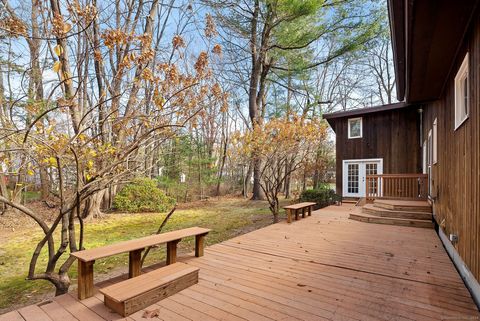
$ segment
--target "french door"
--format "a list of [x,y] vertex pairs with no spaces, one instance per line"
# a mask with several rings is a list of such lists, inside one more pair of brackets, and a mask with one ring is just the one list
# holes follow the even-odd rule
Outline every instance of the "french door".
[[343,196],[350,197],[365,197],[366,189],[365,183],[367,175],[383,174],[383,159],[363,159],[359,160],[343,160]]

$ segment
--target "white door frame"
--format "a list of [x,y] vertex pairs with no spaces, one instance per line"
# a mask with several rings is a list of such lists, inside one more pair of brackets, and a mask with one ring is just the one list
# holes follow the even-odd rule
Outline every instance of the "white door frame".
[[[343,178],[342,176],[343,184],[342,193],[344,197],[365,197],[365,187],[366,167],[366,163],[377,163],[377,174],[383,174],[383,158],[372,158],[370,159],[351,159],[342,161],[342,168]],[[348,193],[348,164],[359,164],[359,186],[358,193]]]

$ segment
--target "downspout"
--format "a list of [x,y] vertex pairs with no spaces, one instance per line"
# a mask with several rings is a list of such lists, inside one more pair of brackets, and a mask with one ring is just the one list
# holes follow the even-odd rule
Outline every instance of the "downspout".
[[420,172],[422,173],[424,172],[423,165],[424,167],[423,152],[423,141],[424,143],[423,136],[423,107],[421,106],[417,111],[419,115],[419,140],[420,140],[419,144],[420,148],[419,152],[420,158]]
[[419,114],[419,127],[420,133],[419,131],[420,146],[422,149],[423,145],[423,109],[421,106],[417,111]]

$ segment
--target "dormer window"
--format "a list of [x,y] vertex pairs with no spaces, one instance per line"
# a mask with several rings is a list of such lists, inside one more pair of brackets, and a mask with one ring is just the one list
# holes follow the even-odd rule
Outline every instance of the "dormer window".
[[455,77],[455,131],[469,116],[469,63],[468,59],[469,55],[467,53]]
[[362,136],[362,118],[360,117],[358,118],[354,118],[348,119],[348,138],[350,139],[357,138],[361,138]]

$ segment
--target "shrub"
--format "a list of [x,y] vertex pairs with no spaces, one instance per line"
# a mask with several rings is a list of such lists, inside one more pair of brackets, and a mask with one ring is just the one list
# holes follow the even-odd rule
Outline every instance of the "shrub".
[[300,196],[300,201],[305,202],[316,202],[317,204],[315,208],[317,209],[325,207],[333,204],[341,198],[337,195],[336,195],[334,190],[327,188],[319,188],[317,189],[308,189],[303,192]]
[[177,202],[173,198],[166,196],[164,192],[158,187],[156,180],[145,178],[136,178],[130,183],[124,186],[116,196],[115,196],[113,204],[114,208],[121,211],[130,212],[166,212]]

